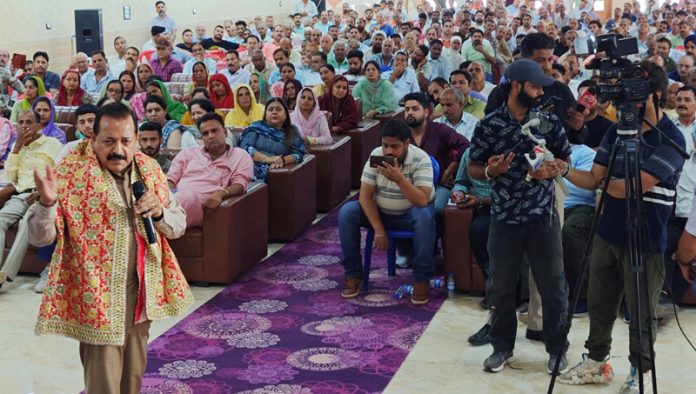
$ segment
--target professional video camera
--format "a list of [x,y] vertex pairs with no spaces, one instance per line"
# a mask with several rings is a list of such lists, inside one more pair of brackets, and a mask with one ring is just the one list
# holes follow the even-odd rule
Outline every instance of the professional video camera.
[[640,112],[651,92],[650,85],[647,72],[640,66],[628,60],[626,56],[638,53],[637,38],[621,38],[615,34],[606,34],[595,38],[597,52],[603,52],[605,57],[593,59],[585,68],[590,69],[596,69],[600,71],[600,77],[603,82],[597,85],[597,99],[601,102],[612,101],[620,117],[619,122],[622,129],[639,130],[642,116]]

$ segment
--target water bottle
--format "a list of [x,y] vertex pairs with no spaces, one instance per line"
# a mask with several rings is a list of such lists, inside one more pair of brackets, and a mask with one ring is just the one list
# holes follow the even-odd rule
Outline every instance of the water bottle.
[[448,295],[450,298],[454,296],[455,289],[455,285],[454,274],[450,272],[448,275],[447,285]]
[[445,286],[445,282],[444,278],[435,278],[430,280],[430,287],[434,289],[444,288]]
[[400,285],[394,294],[394,298],[397,299],[401,299],[405,297],[407,295],[409,295],[413,293],[413,286],[409,284],[402,284],[404,285]]

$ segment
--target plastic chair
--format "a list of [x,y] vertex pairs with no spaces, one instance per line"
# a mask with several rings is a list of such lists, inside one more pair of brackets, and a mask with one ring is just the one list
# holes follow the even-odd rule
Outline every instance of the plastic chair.
[[[388,275],[393,278],[396,274],[396,239],[412,239],[414,235],[412,231],[400,230],[392,230],[386,229],[386,234],[388,241],[387,255],[388,271]],[[368,227],[364,252],[363,267],[364,276],[363,281],[363,291],[367,291],[369,286],[369,276],[371,265],[371,256],[375,233],[374,228]],[[437,160],[432,156],[430,156],[433,169],[434,182],[433,183],[435,187],[439,178],[440,169]]]

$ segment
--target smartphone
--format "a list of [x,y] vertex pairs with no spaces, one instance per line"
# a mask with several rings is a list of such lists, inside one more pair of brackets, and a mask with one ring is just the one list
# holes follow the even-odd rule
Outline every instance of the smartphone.
[[556,105],[562,102],[562,101],[559,97],[555,96],[551,96],[541,104],[540,109],[541,111],[546,112],[553,112]]
[[370,156],[370,167],[376,167],[381,166],[383,162],[385,162],[393,166],[395,163],[395,157],[389,156]]
[[24,69],[24,68],[26,64],[26,55],[22,54],[18,54],[17,53],[13,54],[11,62],[13,69],[17,70],[18,69]]

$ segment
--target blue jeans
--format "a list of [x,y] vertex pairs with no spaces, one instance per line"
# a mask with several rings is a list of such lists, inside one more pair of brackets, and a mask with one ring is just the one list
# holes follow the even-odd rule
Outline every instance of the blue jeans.
[[[524,254],[526,254],[542,300],[543,316],[543,327],[546,350],[549,354],[555,354],[561,344],[561,329],[566,320],[568,302],[566,282],[563,265],[561,230],[558,216],[554,215],[552,222],[545,221],[525,224],[506,224],[491,218],[488,242],[488,251],[490,256],[489,269],[489,279],[486,284],[487,299],[493,313],[490,334],[491,343],[495,351],[513,351],[517,327],[515,293]],[[561,345],[565,351],[568,346],[567,341]]]
[[[433,250],[435,242],[435,223],[433,206],[429,205],[425,207],[414,207],[401,215],[390,215],[379,212],[380,219],[387,230],[413,231],[414,235],[413,240],[413,280],[417,282],[425,282],[430,280],[433,270]],[[362,278],[362,262],[360,250],[361,236],[361,227],[369,228],[370,224],[358,201],[350,201],[342,206],[339,212],[339,234],[343,255],[343,264],[347,278]]]

